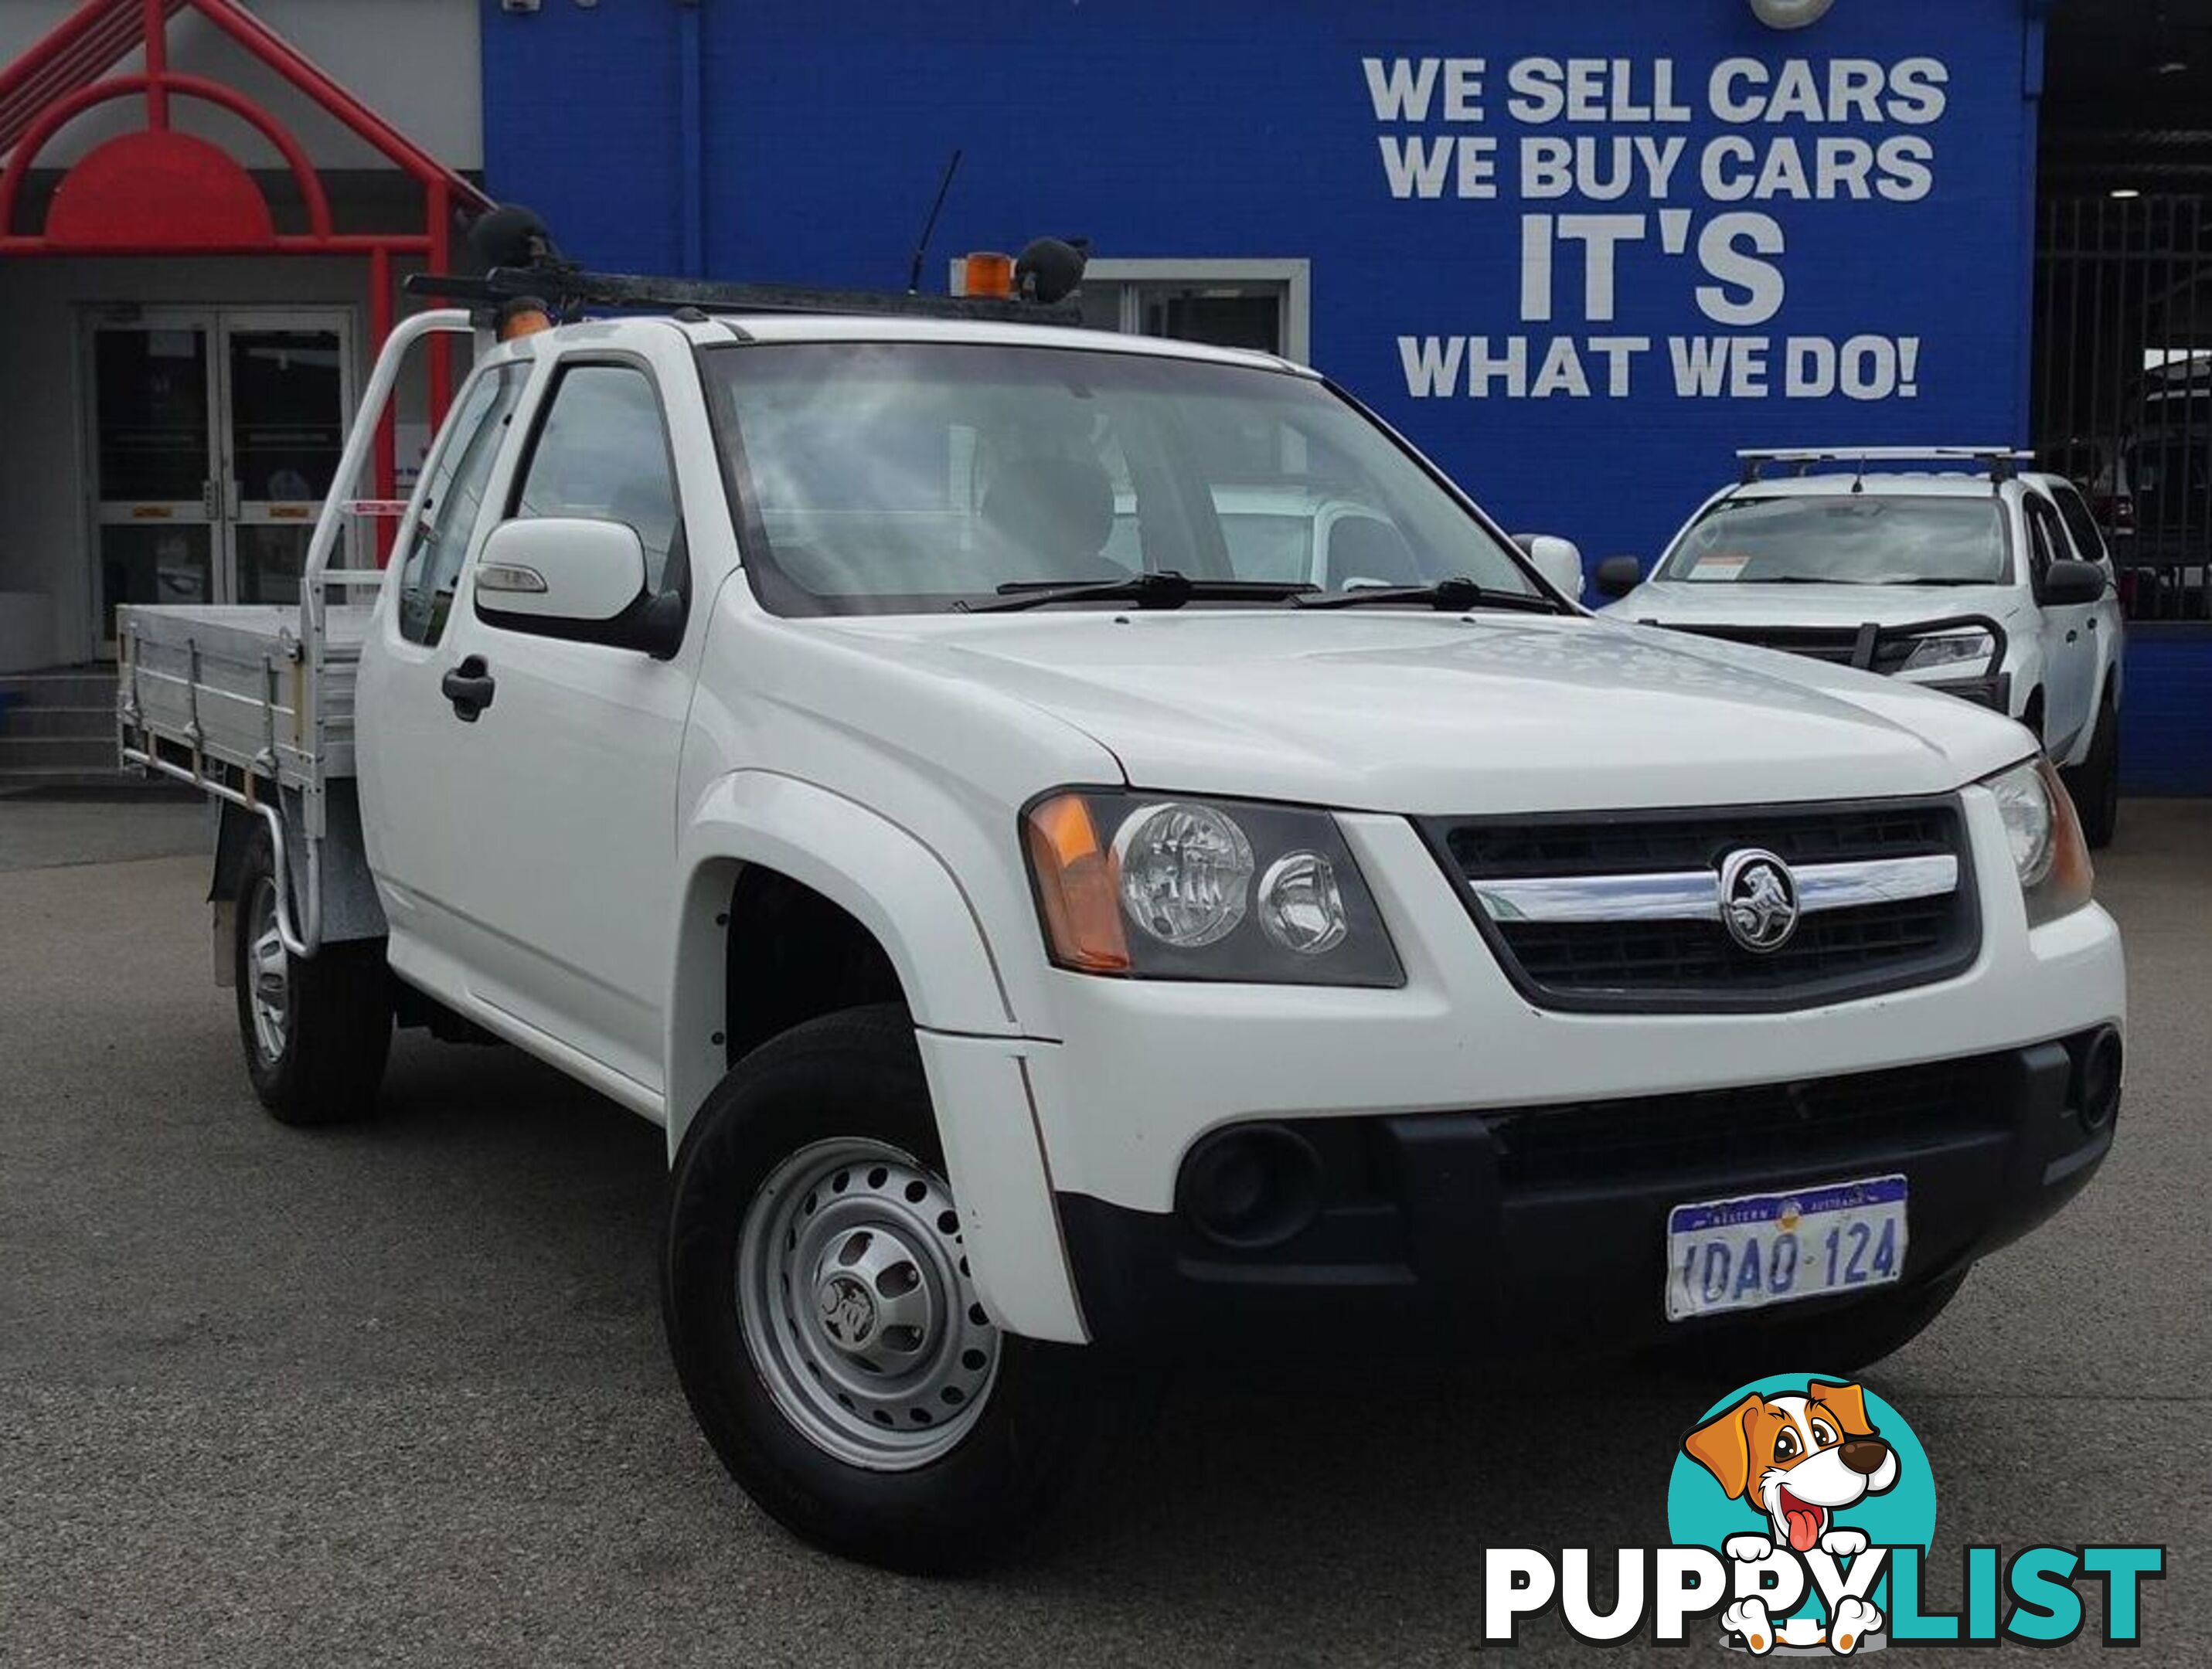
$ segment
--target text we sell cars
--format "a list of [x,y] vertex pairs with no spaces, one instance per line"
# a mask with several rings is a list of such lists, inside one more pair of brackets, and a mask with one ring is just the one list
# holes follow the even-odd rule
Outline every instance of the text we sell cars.
[[[1921,132],[1889,133],[1876,141],[1852,135],[1724,134],[1694,143],[1686,136],[1521,134],[1508,157],[1496,133],[1380,134],[1377,137],[1394,196],[1484,200],[1506,194],[1501,172],[1523,200],[1575,197],[1605,202],[1638,194],[1663,200],[1686,167],[1708,200],[1919,200],[1931,190],[1935,143]],[[1677,97],[1676,66],[1670,60],[1527,58],[1505,67],[1503,115],[1519,128],[1595,123],[1613,126],[1686,124],[1704,117],[1732,125],[1841,124],[1921,128],[1941,120],[1948,70],[1933,58],[1908,58],[1889,66],[1869,59],[1790,60],[1778,66],[1747,58],[1724,59],[1709,72],[1701,110]],[[1364,59],[1362,65],[1377,122],[1477,125],[1490,120],[1491,64],[1483,58]]]

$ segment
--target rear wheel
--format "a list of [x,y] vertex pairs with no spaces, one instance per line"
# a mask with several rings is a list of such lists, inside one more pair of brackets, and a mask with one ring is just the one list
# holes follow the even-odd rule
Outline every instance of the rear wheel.
[[335,1123],[362,1116],[374,1107],[381,1082],[392,1031],[392,1011],[381,940],[325,945],[312,958],[295,958],[285,950],[278,924],[277,889],[285,883],[275,868],[273,847],[265,830],[257,829],[248,841],[241,862],[234,921],[234,977],[241,1043],[250,1078],[262,1103],[278,1121],[300,1126]]
[[2075,802],[2086,841],[2093,848],[2102,849],[2109,845],[2116,830],[2119,797],[2119,716],[2108,695],[2100,706],[2089,750],[2081,765],[2064,773],[2064,781]]
[[1896,1288],[1863,1298],[1848,1308],[1792,1315],[1787,1308],[1707,1325],[1662,1348],[1664,1364],[1674,1370],[1733,1386],[1780,1371],[1855,1372],[1902,1349],[1931,1324],[1960,1291],[1970,1270],[1962,1270],[1929,1282]]
[[758,1504],[798,1535],[836,1553],[895,1569],[935,1573],[983,1566],[1024,1542],[1041,1516],[1084,1474],[1108,1436],[1117,1400],[1082,1352],[1002,1332],[981,1306],[971,1278],[909,1017],[891,1005],[834,1014],[805,1023],[757,1049],[728,1073],[690,1130],[671,1180],[663,1274],[664,1318],[676,1369],[697,1419],[731,1473]]

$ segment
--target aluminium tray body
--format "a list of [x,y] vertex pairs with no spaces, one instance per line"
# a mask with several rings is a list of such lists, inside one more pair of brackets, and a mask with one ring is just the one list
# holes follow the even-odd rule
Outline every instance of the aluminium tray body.
[[319,657],[309,657],[301,643],[297,605],[128,605],[120,610],[118,702],[120,744],[203,779],[240,788],[247,777],[300,791],[312,805],[320,803],[327,783],[355,774],[354,696],[359,655],[374,605],[362,604],[328,607]]

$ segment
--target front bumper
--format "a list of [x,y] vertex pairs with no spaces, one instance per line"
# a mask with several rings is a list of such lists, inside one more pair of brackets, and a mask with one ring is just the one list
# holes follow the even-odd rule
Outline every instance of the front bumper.
[[1335,1347],[1473,1355],[1506,1339],[1555,1349],[1626,1350],[1686,1331],[1664,1320],[1666,1222],[1673,1205],[1902,1172],[1910,1183],[1906,1284],[1936,1279],[2021,1235],[2053,1213],[2093,1175],[2112,1140],[2112,1113],[2085,1114],[2084,1066],[2095,1031],[2030,1046],[1910,1069],[1710,1094],[1518,1109],[1306,1122],[1295,1126],[1320,1181],[1299,1229],[1261,1245],[1227,1243],[1206,1228],[1186,1171],[1183,1208],[1169,1215],[1130,1211],[1076,1194],[1058,1200],[1078,1292],[1093,1340],[1113,1350],[1184,1354],[1291,1348],[1309,1355]]
[[[1427,1307],[1434,1279],[1502,1281],[1502,1288],[1455,1314],[1495,1314],[1515,1291],[1574,1292],[1539,1271],[1578,1269],[1626,1295],[1617,1325],[1648,1325],[1662,1312],[1661,1235],[1651,1213],[1667,1204],[1880,1173],[1893,1150],[1861,1140],[1643,1186],[1590,1173],[1586,1189],[1507,1190],[1488,1156],[1488,1121],[1504,1113],[1736,1092],[1943,1063],[2015,1057],[2125,1019],[2125,973],[2117,926],[2096,905],[2030,929],[1995,805],[1983,788],[1960,794],[1979,898],[1980,944],[1971,965],[1936,982],[1786,1012],[1578,1013],[1544,1008],[1514,987],[1412,822],[1375,814],[1338,815],[1406,969],[1404,987],[1387,990],[1109,980],[1055,971],[1044,1035],[994,1037],[924,1031],[920,1041],[985,1304],[1014,1332],[1068,1341],[1142,1335],[1125,1317],[1153,1306],[1174,1312],[1188,1286],[1250,1309]],[[1406,1178],[1396,1207],[1405,1242],[1316,1253],[1234,1280],[1190,1280],[1176,1211],[1186,1162],[1213,1132],[1262,1120],[1368,1143]],[[2065,1157],[2039,1112],[2051,1092],[2031,1060],[1981,1120],[1926,1146],[1905,1141],[1913,1186],[1911,1279],[1929,1275],[2024,1231],[2090,1174],[2045,1180],[2035,1167]],[[1619,1246],[1587,1262],[1574,1250],[1577,1235],[1619,1235]],[[1451,1271],[1470,1258],[1481,1277]]]

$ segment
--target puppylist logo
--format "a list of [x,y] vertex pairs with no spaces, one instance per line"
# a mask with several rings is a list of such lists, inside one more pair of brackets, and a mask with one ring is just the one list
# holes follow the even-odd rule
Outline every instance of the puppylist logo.
[[1674,1543],[1715,1548],[1722,1556],[1728,1592],[1717,1619],[1725,1644],[1756,1654],[1856,1656],[1896,1644],[2058,1644],[2078,1636],[2087,1618],[2081,1587],[2101,1586],[2104,1642],[2109,1646],[2139,1644],[2139,1582],[2164,1575],[2163,1548],[2031,1545],[2014,1553],[2000,1576],[2002,1550],[1990,1545],[1966,1549],[1963,1614],[1931,1613],[1923,1608],[1923,1564],[1936,1530],[1936,1490],[1927,1454],[1904,1417],[1881,1397],[1836,1375],[1786,1375],[1754,1381],[1719,1401],[1682,1437],[1668,1496],[1669,1532]]
[[1868,1393],[1859,1385],[1808,1376],[1763,1382],[1717,1408],[1683,1437],[1669,1495],[1669,1531],[1675,1539],[1717,1545],[1730,1575],[1730,1598],[1719,1619],[1728,1643],[1759,1655],[1824,1649],[1838,1656],[1867,1653],[1887,1645],[1887,1618],[1875,1593],[1893,1548],[1926,1549],[1933,1536],[1936,1496],[1923,1451],[1894,1411],[1869,1414]]
[[1605,1605],[1594,1551],[1489,1547],[1483,1554],[1485,1642],[1512,1645],[1522,1622],[1556,1610],[1571,1634],[1589,1644],[1619,1643],[1643,1633],[1656,1643],[1724,1648],[1755,1656],[1856,1657],[1895,1646],[2058,1645],[2078,1636],[2089,1619],[2086,1593],[2099,1590],[2104,1645],[2141,1643],[2141,1584],[2164,1576],[2165,1551],[2160,1545],[2024,1545],[2009,1554],[1994,1545],[1966,1549],[1960,1611],[1929,1610],[1923,1599],[1924,1562],[1935,1534],[1936,1492],[1926,1452],[1902,1416],[1879,1395],[1841,1376],[1798,1373],[1757,1380],[1714,1403],[1681,1436],[1667,1496],[1669,1546],[1620,1551]]

